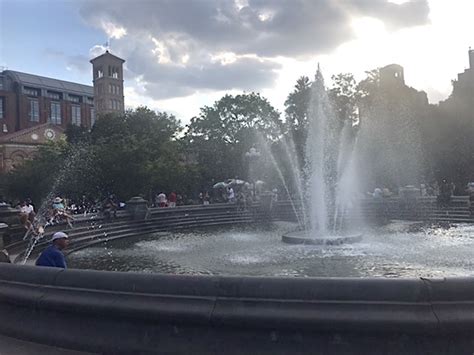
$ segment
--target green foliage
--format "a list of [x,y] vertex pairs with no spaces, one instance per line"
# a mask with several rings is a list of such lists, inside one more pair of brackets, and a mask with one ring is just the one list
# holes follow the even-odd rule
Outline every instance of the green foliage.
[[366,72],[366,78],[362,80],[362,81],[358,83],[357,88],[361,98],[368,97],[372,95],[373,96],[378,92],[380,83],[380,69],[378,68]]
[[341,125],[348,120],[355,124],[358,122],[357,107],[357,102],[361,95],[355,79],[352,73],[340,73],[332,76],[333,85],[328,94],[336,114]]
[[302,76],[297,81],[294,88],[294,91],[289,94],[285,102],[286,123],[289,131],[301,131],[306,129],[308,121],[308,112],[311,95],[311,82],[308,77]]
[[177,188],[172,181],[178,181],[183,172],[180,166],[181,152],[181,144],[175,140],[181,129],[179,122],[174,116],[163,113],[156,113],[144,107],[140,107],[134,111],[129,111],[122,115],[106,115],[96,122],[91,132],[81,127],[69,126],[66,131],[67,140],[41,147],[35,159],[26,162],[22,167],[11,172],[6,178],[7,189],[13,198],[31,196],[37,203],[51,191],[55,194],[67,196],[74,199],[86,195],[97,198],[102,198],[108,194],[114,193],[124,200],[138,194],[148,195],[149,192],[159,188]]
[[246,178],[245,174],[247,163],[244,159],[245,154],[251,147],[277,141],[281,136],[282,124],[279,117],[279,113],[271,106],[267,99],[255,93],[235,95],[226,95],[212,106],[203,107],[199,116],[193,118],[190,123],[184,139],[187,152],[193,154],[202,178],[199,184],[202,188],[207,188],[215,182],[234,177]]
[[65,159],[68,153],[68,144],[64,141],[60,141],[56,143],[50,143],[41,147],[37,153],[35,158],[24,163],[21,167],[10,172],[5,178],[6,190],[9,196],[14,199],[22,199],[30,197],[37,203],[48,193],[52,185],[52,176],[56,173],[61,170],[62,163]]
[[[186,136],[191,139],[201,137],[207,140],[219,140],[225,143],[232,144],[247,143],[254,139],[255,131],[270,140],[276,140],[281,134],[282,125],[279,117],[279,113],[271,106],[268,100],[255,93],[243,94],[234,96],[230,95],[226,95],[214,104],[212,107],[206,106],[202,108],[199,116],[192,118],[187,131]],[[251,136],[249,140],[249,133]]]
[[302,76],[297,81],[292,92],[288,96],[285,102],[285,106],[286,130],[289,136],[285,139],[291,139],[294,143],[294,147],[296,151],[298,162],[300,166],[304,166],[304,148],[307,136],[308,116],[308,112],[311,99],[311,87],[312,83],[308,77]]
[[[255,146],[262,154],[256,167],[257,175],[268,183],[269,188],[281,184],[281,174],[294,192],[294,170],[304,166],[304,150],[307,132],[312,83],[308,77],[301,76],[285,101],[285,124],[281,122],[280,115],[265,98],[257,93],[226,95],[212,105],[203,107],[198,116],[192,118],[184,133],[178,120],[172,115],[140,107],[121,115],[108,114],[99,118],[92,130],[71,125],[66,130],[66,139],[42,146],[34,158],[0,179],[10,198],[32,197],[37,205],[49,192],[74,198],[87,195],[93,198],[101,198],[114,192],[122,201],[138,194],[148,197],[159,191],[169,192],[173,190],[191,196],[211,187],[216,182],[235,177],[247,179],[248,163],[245,153]],[[447,178],[461,186],[474,178],[471,168],[474,164],[474,148],[472,137],[474,133],[473,116],[474,108],[469,96],[452,95],[447,101],[438,106],[429,106],[423,93],[403,87],[383,91],[380,85],[380,73],[378,69],[367,72],[367,78],[358,83],[350,72],[334,75],[328,93],[336,118],[335,136],[339,135],[344,124],[348,123],[348,139],[354,141],[355,134],[361,125],[367,125],[369,129],[359,131],[359,140],[366,151],[368,167],[364,179],[367,184],[396,185],[415,182],[411,171],[422,171],[424,183],[434,176],[437,180]],[[412,156],[428,157],[411,167]],[[294,162],[288,152],[295,150],[298,161]],[[360,122],[359,107],[364,121]]]

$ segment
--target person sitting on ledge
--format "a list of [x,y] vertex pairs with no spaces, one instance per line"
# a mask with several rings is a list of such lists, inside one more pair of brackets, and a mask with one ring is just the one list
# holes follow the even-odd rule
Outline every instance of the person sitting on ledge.
[[74,219],[74,217],[68,213],[65,205],[62,198],[58,196],[53,201],[52,205],[52,209],[50,213],[51,215],[48,223],[50,224],[54,224],[60,222],[61,220],[65,220],[70,228],[72,229],[73,227],[72,222]]
[[43,251],[39,257],[36,262],[36,266],[42,266],[63,268],[65,269],[67,268],[65,258],[62,250],[68,246],[68,235],[63,232],[57,232],[53,234],[51,240],[52,244]]

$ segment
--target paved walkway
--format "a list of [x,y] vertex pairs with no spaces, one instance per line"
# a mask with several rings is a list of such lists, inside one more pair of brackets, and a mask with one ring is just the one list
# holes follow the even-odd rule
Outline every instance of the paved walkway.
[[37,355],[41,354],[54,355],[93,355],[93,353],[83,352],[70,350],[38,344],[20,340],[0,335],[0,355]]

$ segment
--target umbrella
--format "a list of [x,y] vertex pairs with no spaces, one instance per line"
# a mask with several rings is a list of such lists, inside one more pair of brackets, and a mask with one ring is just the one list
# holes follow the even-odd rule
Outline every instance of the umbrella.
[[244,185],[246,182],[242,180],[238,179],[232,179],[229,181],[229,185]]
[[215,184],[214,183],[213,188],[217,189],[220,188],[226,188],[227,186],[228,185],[224,182],[219,182]]
[[257,180],[255,183],[255,186],[262,186],[266,183],[265,182],[261,180]]

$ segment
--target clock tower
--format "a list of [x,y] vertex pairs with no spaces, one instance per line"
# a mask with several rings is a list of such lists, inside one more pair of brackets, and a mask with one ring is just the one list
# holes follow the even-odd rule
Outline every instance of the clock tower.
[[95,109],[98,115],[109,113],[124,113],[124,107],[123,74],[123,66],[124,60],[112,54],[107,49],[105,53],[91,60],[93,72],[94,102]]

